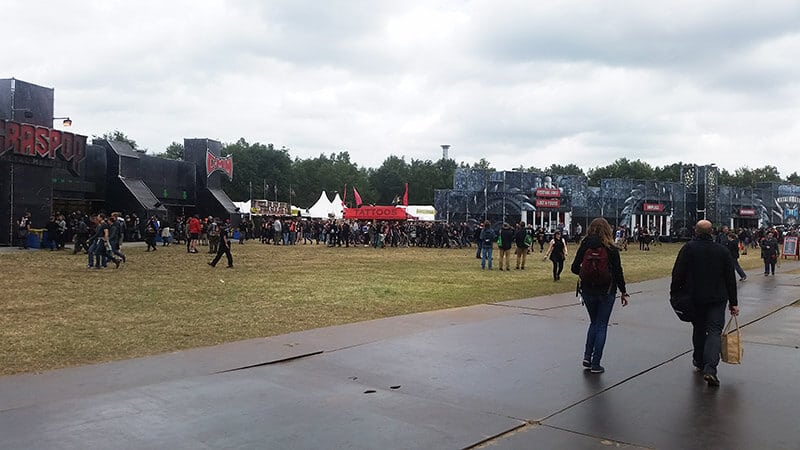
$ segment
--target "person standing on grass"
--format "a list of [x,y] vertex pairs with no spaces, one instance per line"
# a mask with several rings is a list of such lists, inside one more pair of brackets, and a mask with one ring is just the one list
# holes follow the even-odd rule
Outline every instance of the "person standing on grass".
[[725,310],[727,305],[731,315],[735,316],[739,313],[734,264],[730,252],[725,248],[716,244],[712,237],[712,223],[707,220],[699,220],[695,227],[695,238],[681,248],[674,264],[670,289],[670,298],[683,295],[690,295],[695,310],[692,322],[693,328],[692,340],[693,346],[692,362],[696,370],[701,373],[709,386],[719,386],[717,367],[720,359],[721,335],[725,319]]
[[544,256],[543,261],[549,258],[552,262],[553,266],[553,277],[554,281],[560,281],[560,275],[563,270],[564,262],[568,255],[566,242],[562,236],[561,231],[556,231],[551,240],[547,251]]
[[29,249],[28,242],[28,238],[29,232],[31,228],[31,215],[30,211],[26,211],[17,223],[18,231],[18,236],[20,244],[19,247],[25,249]]
[[119,213],[113,213],[109,219],[109,243],[112,255],[117,255],[124,262],[126,261],[126,257],[120,250],[120,245],[123,238],[123,222],[119,217]]
[[510,260],[511,250],[514,240],[515,233],[508,223],[504,222],[500,232],[500,239],[498,242],[498,248],[500,252],[500,261],[499,268],[501,271],[505,268],[506,272],[510,270]]
[[194,215],[188,220],[187,227],[188,232],[187,253],[196,253],[198,252],[196,247],[199,239],[202,228],[198,215]]
[[488,260],[488,269],[492,271],[492,260],[493,244],[497,238],[497,234],[492,227],[490,221],[486,220],[480,235],[480,239],[482,252],[481,265],[481,269],[484,270]]
[[51,251],[55,251],[57,247],[58,243],[58,225],[56,221],[54,216],[50,216],[45,228],[47,232],[47,244],[42,243],[42,248],[45,245],[49,246]]
[[473,234],[473,239],[476,244],[476,258],[481,260],[482,246],[482,242],[480,237],[483,229],[483,223],[478,223],[475,228]]
[[516,248],[516,269],[525,269],[526,256],[533,239],[528,233],[525,222],[520,222],[517,227],[514,237]]
[[215,254],[217,251],[220,239],[219,234],[219,226],[217,222],[213,217],[209,216],[208,221],[208,231],[209,249],[208,253]]
[[224,253],[227,259],[227,268],[233,268],[233,261],[231,253],[230,239],[228,234],[230,226],[228,218],[223,225],[221,222],[219,225],[219,236],[220,238],[216,255],[214,259],[207,264],[214,268],[221,258]]
[[767,233],[765,238],[760,242],[761,256],[764,262],[764,275],[767,276],[771,273],[774,277],[776,264],[779,254],[778,242],[773,231],[771,230],[767,232]]
[[154,217],[151,216],[146,225],[145,232],[145,240],[147,247],[146,252],[149,252],[151,250],[156,251],[157,249],[155,241],[158,229],[157,224]]
[[78,253],[79,251],[83,250],[88,253],[89,247],[87,241],[89,237],[89,227],[87,223],[88,217],[83,216],[79,218],[76,223],[75,230],[75,240],[73,252],[73,255]]
[[581,242],[571,266],[571,271],[580,277],[579,291],[590,318],[582,364],[584,368],[594,374],[599,374],[605,371],[601,363],[607,335],[607,329],[617,290],[621,291],[621,303],[624,308],[628,303],[628,297],[619,251],[614,242],[612,228],[604,218],[596,218],[589,225],[586,231],[586,236]]

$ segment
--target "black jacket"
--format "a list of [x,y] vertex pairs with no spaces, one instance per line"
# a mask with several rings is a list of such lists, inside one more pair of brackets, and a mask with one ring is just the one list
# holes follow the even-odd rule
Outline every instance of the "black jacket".
[[512,245],[514,241],[514,229],[507,227],[503,227],[500,232],[501,242],[499,246],[500,249],[507,250],[511,249]]
[[[617,248],[613,246],[607,249],[608,261],[611,270],[612,278],[611,285],[604,287],[598,287],[593,289],[581,287],[582,292],[589,294],[616,293],[617,288],[622,294],[626,294],[626,286],[619,252]],[[576,253],[571,266],[572,273],[579,275],[584,255],[588,248],[597,248],[603,245],[598,235],[588,235],[582,241]]]
[[528,234],[526,228],[521,228],[515,231],[514,237],[515,245],[519,248],[527,248],[530,246],[524,242]]
[[696,237],[681,248],[674,264],[670,289],[671,297],[681,294],[689,294],[696,304],[714,303],[727,301],[732,306],[738,305],[736,281],[733,259],[727,248],[714,242],[710,235],[705,234]]

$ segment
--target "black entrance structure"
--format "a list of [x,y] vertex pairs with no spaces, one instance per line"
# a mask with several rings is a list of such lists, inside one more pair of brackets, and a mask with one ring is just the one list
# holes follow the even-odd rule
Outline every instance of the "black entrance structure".
[[[238,223],[239,216],[233,203],[221,187],[222,176],[232,176],[232,161],[221,158],[222,143],[209,139],[186,139],[185,160],[170,160],[152,156],[135,150],[127,143],[97,139],[87,144],[87,137],[53,128],[53,89],[10,78],[0,80],[0,245],[12,245],[15,239],[16,221],[27,211],[31,212],[33,228],[43,228],[50,214],[58,211],[66,213],[120,212],[124,214],[135,214],[141,218],[156,215],[170,222],[177,216],[189,214],[212,215]],[[226,162],[231,170],[207,170],[207,155]]]

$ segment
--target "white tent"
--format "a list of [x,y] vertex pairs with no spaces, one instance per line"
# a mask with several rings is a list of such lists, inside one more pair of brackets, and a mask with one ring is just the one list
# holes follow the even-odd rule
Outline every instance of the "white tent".
[[326,192],[323,190],[320,196],[316,203],[307,209],[307,215],[312,218],[328,218],[332,210],[331,203],[327,196]]
[[337,192],[331,204],[331,212],[336,219],[343,219],[343,207],[342,203],[343,203],[341,198]]
[[409,215],[413,216],[422,221],[435,221],[436,211],[434,207],[430,205],[407,205],[409,206],[403,207]]
[[237,209],[237,213],[240,214],[250,214],[251,212],[251,202],[249,199],[248,201],[240,202],[233,202],[233,203]]

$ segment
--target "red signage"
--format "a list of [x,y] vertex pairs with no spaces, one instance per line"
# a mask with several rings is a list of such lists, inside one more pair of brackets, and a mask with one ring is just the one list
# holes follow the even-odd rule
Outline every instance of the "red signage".
[[58,158],[69,163],[68,170],[75,175],[79,175],[80,163],[86,158],[86,143],[87,137],[44,127],[3,120],[0,123],[0,157],[10,151],[16,155],[52,159]]
[[663,212],[665,208],[663,204],[648,203],[644,203],[642,208],[644,213],[645,212]]
[[556,208],[560,207],[560,199],[556,198],[537,198],[535,201],[535,206],[538,208]]
[[344,208],[344,218],[347,219],[374,220],[406,220],[407,216],[404,209],[393,206],[363,206],[359,208]]
[[751,217],[755,217],[756,215],[756,210],[752,208],[740,208],[739,211],[739,215],[742,216]]
[[207,150],[206,167],[207,173],[207,177],[210,177],[212,173],[218,170],[223,172],[227,175],[229,179],[232,179],[233,165],[232,159],[232,155],[223,158],[221,157],[217,157]]
[[537,188],[535,192],[536,197],[560,197],[561,193],[559,189],[557,188]]

